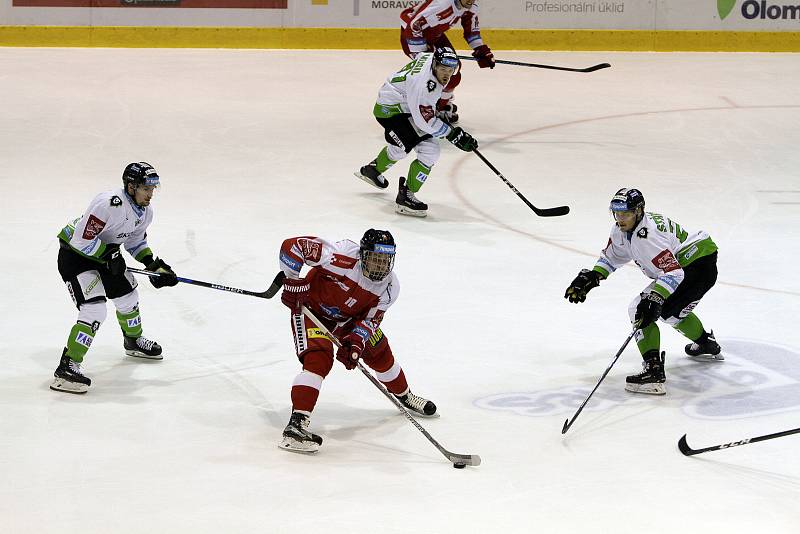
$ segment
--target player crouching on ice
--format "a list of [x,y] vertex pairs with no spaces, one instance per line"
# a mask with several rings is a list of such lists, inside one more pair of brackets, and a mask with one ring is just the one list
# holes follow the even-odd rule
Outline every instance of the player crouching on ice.
[[626,391],[661,395],[665,394],[664,352],[660,352],[660,332],[655,320],[660,319],[693,341],[684,348],[687,354],[701,360],[716,361],[725,359],[712,333],[706,332],[700,320],[692,311],[717,280],[717,246],[705,231],[691,233],[665,216],[644,211],[645,201],[640,190],[623,188],[617,191],[610,204],[610,210],[615,221],[607,246],[591,271],[583,269],[566,290],[565,297],[572,303],[584,303],[587,293],[618,268],[633,260],[647,277],[653,280],[628,308],[631,322],[638,329],[635,336],[644,361],[642,373],[626,377]]
[[[336,357],[348,369],[354,369],[359,359],[376,372],[376,376],[409,411],[422,416],[436,416],[435,403],[411,393],[402,368],[394,358],[388,341],[380,327],[384,314],[397,299],[399,292],[397,277],[392,271],[395,257],[395,240],[388,231],[371,229],[366,231],[359,244],[347,239],[333,243],[314,237],[298,237],[285,240],[280,248],[279,265],[286,276],[281,301],[292,310],[291,321],[297,355],[303,369],[294,380],[291,390],[292,414],[283,434],[282,449],[300,452],[316,452],[322,443],[322,438],[308,430],[311,414],[317,401],[322,383],[334,365],[333,343],[300,309],[305,305],[343,344],[337,352]],[[304,264],[312,267],[304,279],[299,276]]]
[[155,258],[146,241],[146,231],[153,218],[153,209],[149,207],[154,193],[160,182],[158,174],[149,163],[140,162],[127,165],[123,173],[123,188],[100,193],[91,202],[83,215],[66,225],[59,234],[58,269],[74,303],[79,311],[77,321],[71,330],[50,389],[72,393],[86,393],[92,381],[82,373],[81,364],[100,326],[107,317],[106,300],[111,299],[115,306],[117,319],[123,333],[125,354],[135,357],[162,360],[162,348],[155,342],[143,337],[136,280],[126,269],[125,261],[121,254],[120,246],[124,246],[126,250],[151,271],[162,274],[149,280],[157,288],[176,285],[178,281],[175,274],[163,260]]
[[361,168],[355,176],[380,189],[388,188],[388,181],[382,174],[414,149],[418,157],[410,164],[407,178],[400,177],[398,194],[396,198],[396,213],[425,218],[428,206],[415,197],[427,179],[440,154],[438,138],[445,138],[460,149],[469,152],[479,147],[477,141],[460,127],[453,127],[439,118],[436,112],[436,106],[444,88],[459,66],[458,58],[452,48],[438,48],[432,53],[421,53],[401,70],[390,75],[380,90],[373,111],[374,116],[384,129],[388,145],[381,150],[376,159]]

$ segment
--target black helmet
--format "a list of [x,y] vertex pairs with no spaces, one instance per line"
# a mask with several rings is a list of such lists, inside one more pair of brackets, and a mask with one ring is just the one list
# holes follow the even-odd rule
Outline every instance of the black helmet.
[[457,69],[459,65],[459,60],[454,50],[449,47],[440,47],[435,49],[433,56],[434,60],[434,67],[437,65],[441,65],[455,69]]
[[159,176],[153,167],[149,163],[143,162],[129,163],[124,170],[122,179],[125,190],[127,191],[127,185],[132,184],[135,188],[141,185],[152,186],[160,185]]
[[395,257],[396,248],[394,239],[390,232],[386,230],[369,229],[364,234],[360,241],[360,258],[362,266],[362,271],[366,277],[374,281],[382,281],[392,270]]
[[634,211],[640,208],[644,209],[645,201],[641,192],[637,189],[620,188],[616,193],[612,199],[610,205],[610,209],[612,212],[617,211]]

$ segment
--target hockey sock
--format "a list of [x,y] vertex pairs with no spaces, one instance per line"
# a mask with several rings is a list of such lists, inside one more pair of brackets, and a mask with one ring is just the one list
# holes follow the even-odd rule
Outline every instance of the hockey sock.
[[408,189],[414,193],[418,192],[427,179],[432,168],[423,164],[416,158],[410,165],[406,182]]
[[387,147],[384,147],[378,155],[376,159],[376,167],[379,173],[381,174],[393,166],[397,162],[391,159],[388,155]]
[[689,313],[683,320],[674,325],[674,328],[683,334],[684,336],[693,341],[698,341],[705,333],[703,325],[697,316],[693,313]]
[[117,310],[116,314],[118,322],[125,336],[128,337],[139,338],[142,334],[141,319],[139,310],[137,305],[131,312],[123,313]]
[[650,351],[658,351],[660,347],[660,331],[658,327],[654,322],[641,330],[641,337],[637,336],[637,344],[641,354],[643,355]]
[[395,361],[388,370],[381,372],[376,371],[376,375],[382,384],[383,383],[390,392],[396,395],[400,395],[407,391],[409,388],[405,375],[400,365]]
[[67,343],[67,355],[74,361],[79,363],[82,362],[84,357],[91,345],[94,337],[95,331],[92,326],[80,321],[78,321],[72,328],[69,335]]
[[298,411],[302,411],[310,414],[313,410],[318,399],[323,379],[320,375],[304,369],[301,373],[296,376],[291,389],[291,397],[293,410]]

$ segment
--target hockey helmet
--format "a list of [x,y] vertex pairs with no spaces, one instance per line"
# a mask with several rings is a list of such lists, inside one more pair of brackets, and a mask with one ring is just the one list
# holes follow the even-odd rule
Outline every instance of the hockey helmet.
[[367,278],[374,281],[380,281],[387,277],[392,270],[394,263],[396,248],[394,239],[390,232],[386,230],[369,229],[364,234],[360,241],[360,256],[362,271]]
[[641,192],[637,189],[620,188],[615,194],[610,203],[610,209],[612,212],[619,211],[634,211],[640,208],[643,210],[645,205],[645,201]]
[[143,162],[129,163],[124,170],[122,179],[126,192],[128,184],[132,184],[135,188],[141,185],[150,186],[160,186],[159,176],[153,167],[149,163]]
[[434,60],[434,68],[439,65],[452,68],[455,72],[459,65],[459,60],[454,50],[449,47],[440,47],[435,49],[433,56]]

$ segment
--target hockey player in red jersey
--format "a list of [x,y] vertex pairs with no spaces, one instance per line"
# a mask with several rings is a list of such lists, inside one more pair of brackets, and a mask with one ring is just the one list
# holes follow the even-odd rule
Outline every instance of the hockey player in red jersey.
[[[432,52],[437,48],[447,47],[454,48],[444,32],[460,22],[462,26],[464,39],[473,50],[472,54],[481,68],[494,68],[495,62],[492,50],[482,41],[478,17],[478,3],[474,0],[425,0],[401,12],[402,23],[401,30],[401,44],[405,54],[414,59],[421,52]],[[443,92],[437,106],[439,117],[451,123],[458,122],[457,106],[453,102],[453,92],[461,80],[460,69],[450,80]]]
[[[342,343],[335,357],[348,369],[354,369],[360,359],[375,372],[376,376],[408,410],[422,416],[436,416],[435,403],[411,393],[402,368],[394,359],[389,343],[380,326],[385,313],[398,297],[399,287],[393,268],[395,253],[395,240],[388,231],[371,229],[366,231],[359,244],[349,240],[330,242],[316,237],[306,236],[287,239],[282,244],[279,257],[280,268],[286,276],[281,301],[292,310],[291,320],[297,355],[303,368],[294,380],[291,390],[292,412],[279,447],[287,450],[312,453],[318,451],[323,439],[308,430],[311,414],[317,401],[323,380],[332,369],[334,362],[333,343],[313,322],[301,313],[302,305],[311,310]],[[311,267],[304,279],[300,276],[303,265]]]

